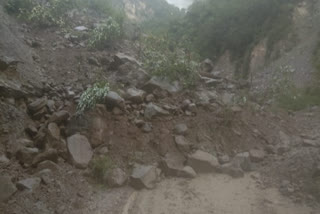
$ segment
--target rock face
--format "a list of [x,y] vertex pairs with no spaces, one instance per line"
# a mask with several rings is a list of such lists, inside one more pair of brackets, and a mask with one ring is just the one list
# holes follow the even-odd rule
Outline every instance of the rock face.
[[86,168],[88,165],[91,159],[92,159],[93,153],[91,146],[87,138],[86,137],[79,134],[75,134],[67,139],[67,147],[72,161],[75,165],[76,167],[81,168]]
[[6,176],[0,176],[0,202],[4,202],[8,200],[17,190],[17,189],[13,183],[12,182],[10,177]]
[[149,103],[146,107],[144,114],[144,116],[148,119],[152,119],[153,117],[167,115],[169,114],[169,112],[156,105],[152,103]]
[[120,168],[116,168],[107,173],[106,178],[107,182],[110,187],[119,187],[124,185],[127,180],[127,176],[125,172],[121,169]]
[[218,170],[220,165],[219,164],[218,159],[214,156],[206,152],[204,152],[199,150],[194,153],[188,156],[188,158],[187,165],[192,167],[197,173],[207,173],[214,172]]
[[40,186],[41,180],[42,179],[37,177],[35,178],[30,178],[23,180],[19,181],[17,184],[17,188],[20,190],[26,190],[30,192],[31,192],[36,189],[36,188]]
[[138,189],[146,188],[151,189],[155,187],[158,177],[158,175],[157,168],[154,166],[136,165],[134,169],[130,178],[130,185],[135,188]]

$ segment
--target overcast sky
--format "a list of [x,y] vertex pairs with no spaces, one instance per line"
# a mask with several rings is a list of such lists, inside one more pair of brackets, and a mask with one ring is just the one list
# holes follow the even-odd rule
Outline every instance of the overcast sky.
[[167,2],[168,2],[175,5],[180,8],[186,8],[194,1],[192,0],[167,0]]

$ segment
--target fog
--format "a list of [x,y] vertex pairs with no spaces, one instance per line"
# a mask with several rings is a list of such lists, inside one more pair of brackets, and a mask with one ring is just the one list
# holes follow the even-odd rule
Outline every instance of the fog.
[[194,0],[167,0],[168,3],[169,1],[169,3],[174,5],[180,8],[186,8],[190,6]]

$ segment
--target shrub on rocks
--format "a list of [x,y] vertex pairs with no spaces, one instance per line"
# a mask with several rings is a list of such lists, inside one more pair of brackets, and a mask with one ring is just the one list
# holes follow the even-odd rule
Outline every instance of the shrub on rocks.
[[91,170],[93,176],[97,182],[101,183],[105,183],[106,174],[111,171],[114,167],[114,165],[111,159],[107,156],[99,156],[101,157],[97,157],[92,160],[89,166]]

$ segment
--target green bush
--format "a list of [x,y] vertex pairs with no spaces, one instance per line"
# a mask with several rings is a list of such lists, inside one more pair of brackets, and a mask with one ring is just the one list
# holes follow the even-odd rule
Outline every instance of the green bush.
[[103,48],[110,44],[112,42],[116,40],[120,39],[122,32],[121,33],[121,28],[118,22],[117,22],[111,17],[107,18],[104,22],[94,29],[90,36],[89,41],[89,45],[90,47],[99,48]]
[[90,163],[89,167],[90,167],[93,177],[95,180],[101,183],[103,183],[106,173],[111,170],[114,166],[114,165],[111,159],[107,156],[102,156],[100,157],[94,158]]
[[8,0],[4,6],[6,10],[9,14],[18,14],[18,15],[25,12],[30,12],[32,9],[36,4],[37,3],[33,0]]
[[192,60],[193,57],[185,50],[178,48],[179,46],[170,42],[170,40],[164,38],[152,36],[144,37],[142,43],[144,44],[142,52],[143,56],[144,65],[145,69],[153,75],[168,79],[171,81],[175,81],[177,80],[183,83],[185,87],[189,87],[194,86],[197,80],[198,76],[196,72],[199,65],[196,61]]
[[82,114],[86,111],[92,109],[98,103],[103,101],[103,100],[107,95],[109,91],[109,83],[107,82],[101,82],[99,83],[95,83],[92,87],[88,88],[85,92],[84,91],[80,97],[80,100],[77,107],[77,113],[78,115]]

